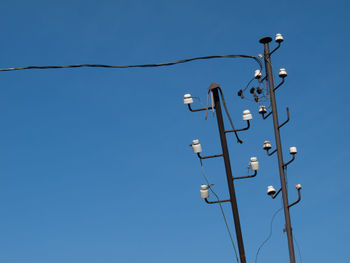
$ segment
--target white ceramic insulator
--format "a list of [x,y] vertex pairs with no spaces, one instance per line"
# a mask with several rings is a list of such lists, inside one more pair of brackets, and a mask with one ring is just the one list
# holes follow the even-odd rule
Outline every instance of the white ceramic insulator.
[[268,186],[267,189],[267,194],[271,194],[276,192],[275,188],[272,186]]
[[275,37],[275,41],[278,42],[283,42],[284,40],[283,36],[281,35],[283,34],[277,33]]
[[208,198],[209,196],[209,192],[208,188],[210,188],[206,185],[201,185],[200,196],[202,199]]
[[259,113],[265,112],[263,113],[267,112],[267,110],[265,106],[264,105],[260,105],[259,108]]
[[283,78],[287,76],[287,72],[285,68],[281,68],[279,72],[279,76]]
[[260,79],[262,76],[261,70],[255,70],[254,76],[256,79]]
[[251,159],[250,164],[251,170],[255,171],[259,169],[259,162],[258,162],[256,157],[251,157],[250,161]]
[[297,190],[300,190],[302,188],[301,184],[297,184],[296,187]]
[[195,141],[194,139],[192,145],[193,151],[195,154],[200,153],[202,152],[202,148],[200,142],[199,144],[199,140],[196,139]]
[[243,113],[243,120],[251,120],[252,119],[252,115],[249,110],[244,110]]
[[290,147],[289,151],[291,155],[292,154],[296,154],[297,152],[297,148],[295,147]]
[[193,103],[193,99],[191,95],[192,94],[185,94],[184,97],[184,104],[192,104]]
[[265,141],[263,147],[265,149],[273,147],[271,146],[270,141]]

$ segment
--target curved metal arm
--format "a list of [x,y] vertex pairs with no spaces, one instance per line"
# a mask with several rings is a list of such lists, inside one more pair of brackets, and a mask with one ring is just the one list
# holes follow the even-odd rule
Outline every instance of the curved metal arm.
[[257,170],[255,170],[253,175],[244,176],[240,177],[233,177],[234,180],[239,179],[243,179],[255,177],[257,174]]
[[275,91],[285,82],[285,78],[283,77],[281,82],[274,88],[274,92]]
[[266,151],[268,155],[269,156],[273,155],[276,151],[277,153],[277,149],[276,149],[271,152],[268,151],[271,149],[266,149]]
[[202,108],[196,109],[192,109],[191,104],[187,104],[190,111],[193,112],[195,112],[207,110],[210,108]]
[[268,77],[266,76],[263,78],[258,80],[259,83],[261,83]]
[[206,198],[204,199],[206,203],[210,204],[214,204],[219,203],[229,202],[231,200],[222,200],[214,201],[210,201]]
[[279,42],[277,47],[272,51],[270,53],[270,57],[281,45],[281,43]]
[[298,191],[298,198],[295,202],[288,206],[288,208],[289,208],[300,202],[301,198],[301,195],[300,190],[302,189],[297,189]]
[[265,113],[263,113],[261,114],[263,118],[264,119],[268,118],[272,113],[272,112],[273,111],[269,112],[266,116]]
[[242,131],[247,130],[250,128],[250,122],[251,121],[247,120],[247,126],[245,128],[232,130],[226,130],[225,133],[234,132],[238,132]]
[[289,112],[289,108],[288,107],[286,108],[287,114],[287,120],[281,124],[278,128],[279,129],[287,123],[289,122],[290,118]]
[[222,157],[223,155],[224,154],[215,155],[205,156],[201,156],[200,153],[197,153],[197,156],[201,159],[207,159],[211,158]]
[[283,167],[286,167],[295,160],[295,154],[292,154],[292,159],[283,165]]
[[271,199],[275,199],[281,191],[282,189],[281,187],[275,194],[271,196],[273,198]]

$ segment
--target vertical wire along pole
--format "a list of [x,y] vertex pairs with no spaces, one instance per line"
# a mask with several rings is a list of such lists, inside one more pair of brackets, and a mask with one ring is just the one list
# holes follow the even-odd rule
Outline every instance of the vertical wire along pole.
[[237,240],[241,263],[246,263],[246,259],[245,254],[242,234],[239,216],[237,203],[232,174],[230,161],[228,148],[226,138],[224,125],[221,107],[221,104],[219,96],[218,88],[212,89],[214,98],[216,114],[221,143],[224,161],[227,178],[228,185],[233,216],[235,228],[236,236]]
[[289,252],[290,262],[295,263],[295,256],[293,240],[291,222],[290,213],[288,205],[288,196],[285,177],[284,170],[282,149],[280,135],[278,118],[276,101],[275,97],[273,76],[272,71],[269,48],[269,43],[273,40],[269,37],[265,37],[260,40],[260,43],[264,44],[264,56],[266,73],[270,95],[270,99],[272,110],[274,130],[277,150],[279,171],[281,184],[283,204],[284,209],[285,221],[285,228],[287,235]]

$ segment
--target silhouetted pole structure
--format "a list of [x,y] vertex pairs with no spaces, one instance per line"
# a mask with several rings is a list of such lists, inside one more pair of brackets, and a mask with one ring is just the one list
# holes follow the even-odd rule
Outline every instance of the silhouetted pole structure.
[[246,263],[246,259],[245,254],[242,234],[239,215],[236,197],[231,167],[228,148],[227,144],[225,131],[222,113],[221,104],[219,96],[218,87],[212,89],[214,99],[216,116],[217,116],[217,121],[220,137],[225,167],[226,172],[231,204],[234,222],[237,241],[241,263]]
[[269,37],[265,37],[260,40],[260,43],[264,44],[264,55],[266,74],[268,85],[273,118],[274,130],[277,150],[278,158],[278,162],[281,185],[282,193],[283,204],[285,219],[285,230],[287,234],[289,253],[291,263],[295,263],[295,255],[294,248],[292,231],[290,215],[288,201],[288,196],[285,177],[284,168],[283,156],[280,135],[276,101],[275,97],[274,84],[271,63],[270,57],[269,44],[273,39]]

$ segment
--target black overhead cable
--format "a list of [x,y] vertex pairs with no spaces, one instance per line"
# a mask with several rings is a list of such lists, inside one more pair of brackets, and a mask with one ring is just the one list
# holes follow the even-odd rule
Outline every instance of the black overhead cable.
[[197,57],[170,62],[155,64],[150,64],[128,65],[115,65],[93,64],[81,64],[67,65],[39,66],[30,66],[22,67],[4,68],[0,68],[0,71],[14,71],[18,70],[39,69],[53,69],[74,68],[88,67],[101,68],[114,68],[118,69],[131,68],[146,68],[155,67],[170,66],[189,62],[197,60],[204,60],[220,58],[245,58],[254,59],[258,63],[261,70],[262,70],[262,63],[259,58],[255,56],[243,55],[227,54],[229,55],[221,55],[209,56]]

